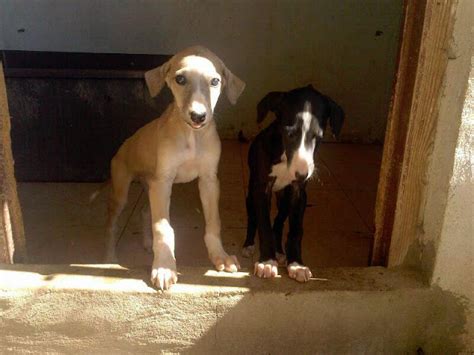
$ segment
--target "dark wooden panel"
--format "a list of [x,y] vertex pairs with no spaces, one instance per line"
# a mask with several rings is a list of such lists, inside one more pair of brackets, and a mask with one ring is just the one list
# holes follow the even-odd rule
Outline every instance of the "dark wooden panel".
[[155,99],[150,98],[143,79],[88,79],[78,78],[70,79],[48,78],[26,78],[8,77],[6,81],[12,128],[12,145],[15,162],[15,173],[18,181],[102,181],[108,178],[110,160],[122,142],[139,128],[159,115],[171,101],[171,93],[166,89]]
[[48,52],[28,51],[1,51],[6,78],[16,77],[83,78],[139,78],[143,77],[143,72],[151,68],[157,67],[169,59],[169,55],[122,54],[80,53]]
[[11,68],[7,70],[8,72],[8,78],[74,78],[105,79],[127,79],[132,78],[136,79],[143,78],[144,72],[136,70],[106,70],[72,69],[42,69],[20,68]]

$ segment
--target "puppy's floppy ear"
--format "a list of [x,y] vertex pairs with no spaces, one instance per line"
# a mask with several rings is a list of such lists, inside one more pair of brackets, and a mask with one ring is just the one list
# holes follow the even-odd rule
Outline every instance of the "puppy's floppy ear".
[[170,65],[169,61],[158,67],[148,71],[144,73],[146,83],[150,93],[151,97],[157,96],[163,87],[165,83],[166,76],[169,70]]
[[263,121],[269,111],[276,113],[280,105],[284,95],[284,92],[270,92],[258,103],[257,108],[257,122],[259,123]]
[[229,100],[231,104],[235,105],[239,97],[242,93],[245,88],[246,84],[229,70],[224,65],[223,73],[225,80],[225,85],[224,89],[226,93],[226,95]]
[[329,110],[329,122],[331,129],[332,132],[335,137],[338,138],[342,128],[345,116],[343,109],[330,98],[326,97],[327,102]]

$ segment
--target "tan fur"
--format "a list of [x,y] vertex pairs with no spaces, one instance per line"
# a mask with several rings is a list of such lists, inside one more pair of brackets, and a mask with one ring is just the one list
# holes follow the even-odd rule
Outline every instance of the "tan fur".
[[[230,256],[223,250],[220,234],[220,220],[218,208],[219,192],[219,182],[217,176],[218,163],[220,158],[221,146],[213,116],[213,110],[221,91],[224,91],[231,102],[234,104],[246,85],[229,71],[218,57],[204,47],[197,46],[186,49],[172,57],[167,63],[146,73],[145,78],[151,95],[156,97],[166,82],[173,93],[175,100],[160,117],[141,128],[123,143],[111,163],[111,190],[107,231],[109,236],[106,259],[110,261],[116,260],[115,249],[117,240],[116,221],[126,202],[129,186],[132,180],[139,178],[146,184],[149,198],[151,214],[151,228],[153,235],[152,247],[154,254],[151,276],[151,282],[165,290],[177,281],[176,263],[174,253],[174,231],[169,222],[169,209],[172,184],[188,182],[199,177],[199,189],[205,217],[206,228],[204,238],[210,258],[217,269],[236,272],[240,267],[235,256]],[[195,129],[189,115],[189,110],[197,107],[206,111],[206,120],[201,128]],[[177,74],[184,74],[188,81],[187,85],[181,86],[174,81]],[[212,87],[208,84],[212,78],[220,78],[220,86]]]

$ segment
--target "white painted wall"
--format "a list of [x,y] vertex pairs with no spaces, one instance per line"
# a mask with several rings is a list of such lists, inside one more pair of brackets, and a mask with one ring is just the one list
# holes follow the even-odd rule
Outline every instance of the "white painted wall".
[[[2,0],[0,7],[0,48],[5,49],[54,51],[122,53],[171,54],[191,44],[204,44],[222,57],[231,70],[247,82],[247,90],[235,109],[226,103],[219,106],[220,131],[226,136],[233,135],[242,127],[249,133],[255,133],[255,105],[266,92],[274,90],[285,90],[310,83],[331,96],[343,106],[347,114],[347,124],[342,134],[347,138],[369,141],[383,139],[396,56],[402,6],[402,0],[262,0],[182,1],[160,0]],[[376,31],[383,31],[379,37],[375,35]]]

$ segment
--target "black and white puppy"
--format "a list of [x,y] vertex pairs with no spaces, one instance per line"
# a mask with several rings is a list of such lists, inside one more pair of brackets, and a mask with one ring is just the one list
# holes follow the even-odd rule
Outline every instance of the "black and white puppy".
[[[289,231],[286,244],[286,260],[289,277],[301,282],[307,282],[312,276],[311,270],[302,263],[301,246],[303,231],[303,220],[307,198],[305,187],[308,180],[315,171],[314,154],[323,138],[325,128],[328,121],[334,136],[339,135],[344,119],[344,112],[333,100],[319,92],[310,85],[305,87],[292,90],[288,92],[270,92],[257,105],[257,121],[261,123],[269,111],[275,112],[276,120],[254,138],[249,150],[248,159],[250,174],[246,204],[248,217],[247,235],[242,254],[247,257],[253,254],[255,234],[258,230],[260,252],[259,261],[255,263],[254,273],[259,277],[270,278],[278,275],[278,264],[285,263],[285,255],[282,248],[282,234],[285,221],[289,218]],[[278,212],[272,227],[270,217],[272,192],[276,193]]]

